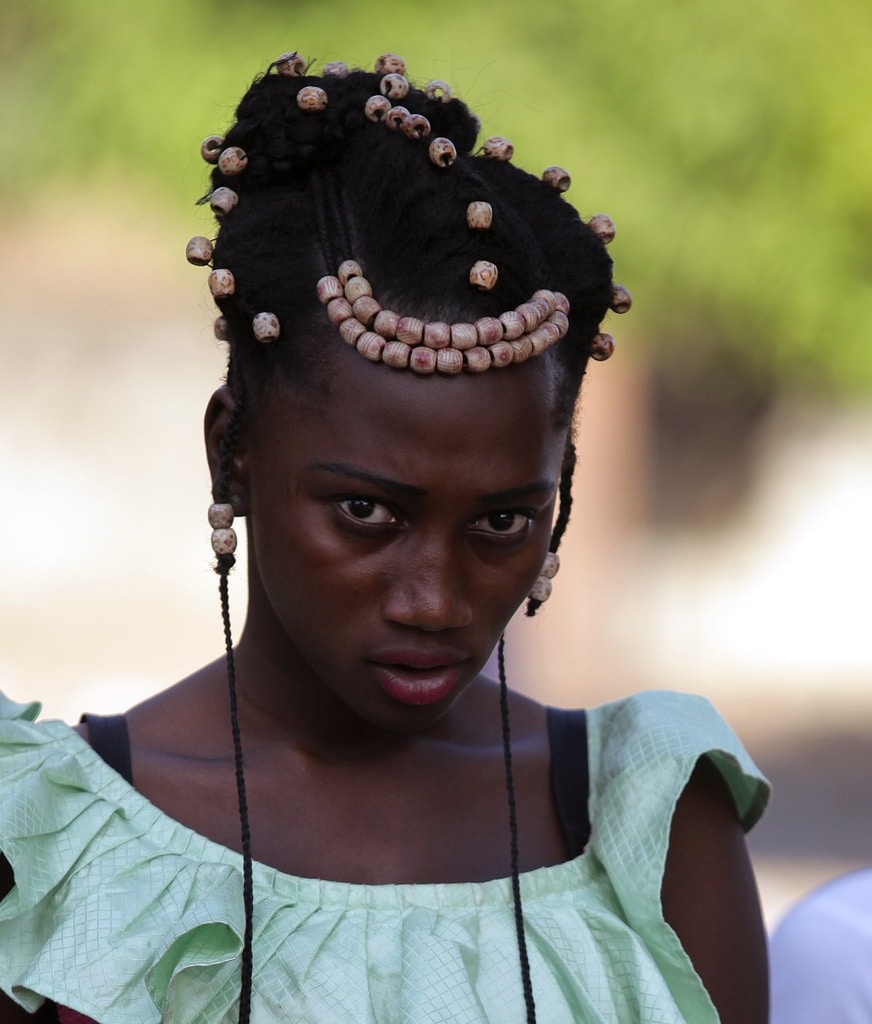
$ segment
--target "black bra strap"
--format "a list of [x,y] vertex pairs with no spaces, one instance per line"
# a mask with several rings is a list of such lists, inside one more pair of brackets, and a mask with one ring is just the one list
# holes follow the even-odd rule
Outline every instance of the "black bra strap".
[[130,746],[126,716],[122,714],[107,716],[84,714],[80,720],[88,726],[90,745],[103,760],[129,783],[133,783],[132,774]]
[[551,758],[551,779],[558,813],[571,859],[581,854],[589,841],[591,829],[588,812],[589,777],[587,743],[586,717],[584,709],[570,710],[548,707],[547,719]]

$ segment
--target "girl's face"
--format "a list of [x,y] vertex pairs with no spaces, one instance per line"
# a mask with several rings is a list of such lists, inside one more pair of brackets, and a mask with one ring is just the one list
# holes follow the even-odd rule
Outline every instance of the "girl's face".
[[268,396],[249,426],[239,460],[249,524],[249,615],[243,643],[253,643],[291,698],[335,712],[341,707],[377,728],[399,731],[419,730],[440,717],[478,674],[510,618],[536,579],[547,551],[566,433],[553,425],[550,370],[543,360],[478,375],[423,378],[370,363],[343,346],[332,363],[327,396],[289,391]]

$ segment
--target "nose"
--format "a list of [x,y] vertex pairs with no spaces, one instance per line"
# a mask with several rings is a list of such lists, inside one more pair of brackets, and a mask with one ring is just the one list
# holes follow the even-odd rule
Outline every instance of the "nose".
[[473,617],[467,578],[468,574],[461,552],[453,551],[450,544],[431,541],[415,545],[413,550],[402,551],[394,568],[383,599],[383,616],[389,621],[431,632],[459,628],[470,624]]

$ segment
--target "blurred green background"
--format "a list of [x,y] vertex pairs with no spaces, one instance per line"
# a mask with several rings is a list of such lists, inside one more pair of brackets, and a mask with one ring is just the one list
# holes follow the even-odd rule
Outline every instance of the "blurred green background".
[[151,0],[146,4],[92,0],[4,0],[0,60],[0,131],[6,156],[0,163],[0,209],[7,226],[52,195],[61,209],[86,192],[119,195],[146,216],[196,227],[189,205],[204,190],[205,170],[196,153],[200,137],[225,127],[247,82],[283,49],[296,49],[320,62],[336,58],[367,67],[385,49],[403,54],[415,79],[444,78],[482,116],[484,133],[503,133],[515,142],[517,162],[533,172],[553,162],[570,168],[575,183],[569,197],[583,214],[607,210],[620,227],[614,250],[619,277],[634,292],[644,343],[680,378],[754,390],[797,391],[836,400],[872,394],[872,188],[872,117],[872,4],[867,0],[738,0],[717,4],[694,0],[529,3],[525,0],[478,3],[403,4],[256,0]]

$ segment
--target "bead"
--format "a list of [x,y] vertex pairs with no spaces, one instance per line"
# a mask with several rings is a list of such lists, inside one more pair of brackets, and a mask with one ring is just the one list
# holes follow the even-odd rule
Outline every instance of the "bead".
[[412,349],[407,344],[393,340],[386,343],[381,356],[382,362],[391,367],[399,369],[403,369],[408,367]]
[[268,312],[261,312],[254,317],[252,323],[252,330],[255,337],[259,342],[266,343],[272,342],[280,336],[280,326],[279,321],[275,314]]
[[213,326],[213,332],[216,340],[223,341],[227,341],[229,338],[229,330],[228,323],[225,317],[220,316],[215,319]]
[[350,277],[345,284],[344,289],[344,293],[347,300],[353,304],[356,300],[362,296],[372,296],[372,288],[368,280],[361,276]]
[[352,305],[352,310],[355,318],[369,328],[371,327],[376,316],[381,310],[380,304],[370,295],[363,295],[354,301]]
[[533,585],[529,594],[530,598],[541,603],[543,603],[548,600],[552,592],[552,580],[540,575]]
[[409,93],[409,84],[406,78],[401,74],[395,73],[385,74],[381,80],[379,86],[381,94],[393,101],[402,99]]
[[452,338],[450,325],[444,322],[437,321],[425,324],[423,335],[423,344],[430,348],[438,350],[450,346]]
[[229,213],[234,209],[238,202],[239,198],[237,193],[233,190],[225,186],[221,186],[212,192],[209,199],[210,207],[216,216],[221,216]]
[[531,301],[542,300],[546,302],[548,307],[548,313],[545,315],[549,315],[557,310],[557,299],[555,293],[546,289],[540,289],[532,296]]
[[615,284],[612,289],[611,309],[617,313],[622,314],[628,312],[632,304],[632,297],[626,288],[621,285]]
[[455,161],[457,157],[456,147],[449,139],[442,137],[438,137],[430,143],[429,150],[429,155],[431,160],[436,166],[443,167],[451,166]]
[[614,351],[615,345],[614,339],[609,333],[600,333],[595,336],[590,345],[590,356],[597,361],[604,361],[611,357]]
[[224,147],[224,137],[217,135],[211,135],[203,140],[200,151],[203,159],[210,164],[217,164],[220,154]]
[[522,317],[524,323],[525,331],[529,332],[537,328],[543,319],[540,309],[531,303],[523,303],[516,308],[516,312]]
[[503,326],[505,340],[512,341],[521,337],[526,332],[526,326],[524,318],[516,311],[512,310],[503,313],[498,317]]
[[366,331],[360,335],[356,343],[357,351],[367,359],[374,362],[380,361],[382,353],[386,343],[384,338],[374,332]]
[[502,341],[494,344],[489,350],[495,367],[503,367],[508,365],[514,361],[514,350],[510,342]]
[[451,90],[448,84],[441,80],[431,80],[425,87],[425,93],[428,99],[433,100],[439,99],[444,103],[450,102],[452,98]]
[[406,63],[403,58],[396,54],[390,52],[380,55],[376,60],[374,69],[376,73],[385,75],[390,74],[404,75],[406,71]]
[[331,61],[324,65],[322,71],[322,75],[326,77],[335,77],[344,78],[348,76],[349,72],[349,67],[344,61]]
[[226,555],[231,554],[236,550],[237,544],[237,537],[235,531],[231,528],[213,529],[211,536],[211,544],[213,551],[216,555]]
[[569,320],[565,313],[559,310],[556,310],[549,316],[548,321],[556,325],[559,331],[559,337],[563,338],[568,331],[569,325]]
[[320,302],[325,305],[333,299],[343,297],[344,295],[344,290],[338,278],[332,275],[327,275],[318,280],[316,287],[316,293]]
[[483,372],[490,368],[492,360],[489,350],[480,346],[475,346],[463,353],[467,369],[472,373]]
[[400,105],[390,107],[384,118],[384,122],[389,129],[396,130],[401,128],[404,121],[410,116],[410,112],[405,106]]
[[354,260],[345,260],[340,265],[337,272],[337,276],[341,284],[345,286],[350,278],[355,277],[363,276],[363,272],[359,264]]
[[587,225],[600,239],[604,244],[608,244],[615,238],[615,225],[611,218],[605,214],[597,214],[590,218]]
[[366,331],[366,327],[354,317],[350,317],[339,324],[339,332],[344,341],[351,345],[356,345],[357,341]]
[[233,506],[228,503],[214,503],[209,506],[207,514],[209,525],[214,529],[231,527],[234,519],[234,513]]
[[474,286],[485,291],[491,291],[497,282],[498,276],[498,269],[496,265],[489,261],[483,260],[478,260],[471,268],[469,274],[469,282]]
[[381,95],[376,95],[370,97],[366,102],[364,109],[366,117],[373,122],[378,122],[383,120],[390,109],[392,105],[388,99]]
[[511,142],[506,138],[499,136],[492,136],[485,141],[484,146],[484,154],[488,158],[506,162],[511,160],[514,153],[514,148]]
[[539,575],[548,579],[553,579],[559,570],[560,566],[560,558],[558,554],[554,552],[548,552]]
[[296,99],[297,104],[300,109],[306,112],[319,112],[325,110],[328,104],[328,97],[326,92],[322,88],[315,86],[305,86],[298,91]]
[[216,269],[210,273],[208,281],[210,290],[213,297],[218,298],[228,296],[233,294],[235,290],[235,278],[231,271],[224,269]]
[[513,350],[513,362],[518,363],[523,363],[533,355],[533,346],[528,335],[525,334],[517,339],[510,342]]
[[288,77],[296,78],[304,76],[306,69],[306,61],[297,51],[282,53],[274,62],[274,66],[279,74]]
[[545,320],[551,314],[552,310],[551,304],[543,298],[534,296],[529,300],[529,304],[534,306],[539,311],[540,317],[540,322]]
[[396,337],[396,331],[400,318],[398,314],[390,310],[386,310],[382,309],[375,318],[372,329],[387,339],[392,339]]
[[420,139],[425,138],[430,135],[431,127],[429,120],[421,114],[411,114],[404,119],[401,125],[402,130],[407,137],[414,139]]
[[491,204],[483,201],[475,201],[468,204],[466,217],[468,227],[474,230],[488,230],[491,226],[493,213]]
[[333,324],[338,326],[344,321],[353,316],[351,305],[346,298],[343,296],[329,301],[326,308],[328,317]]
[[531,342],[534,354],[540,354],[557,342],[560,337],[559,329],[556,325],[546,321],[529,333],[527,336]]
[[547,184],[554,188],[561,193],[568,191],[571,186],[571,178],[567,171],[561,167],[554,165],[547,168],[543,171],[542,180]]
[[409,363],[410,369],[417,373],[426,374],[435,372],[437,361],[437,352],[424,346],[419,346],[412,349]]
[[476,321],[475,325],[478,341],[483,346],[489,346],[503,339],[504,334],[503,325],[499,319],[492,317],[483,317]]
[[396,330],[396,336],[398,340],[410,345],[420,345],[423,339],[424,329],[425,325],[423,321],[417,318],[411,317],[402,317],[398,322]]
[[453,348],[460,350],[466,350],[470,349],[478,344],[478,334],[474,323],[455,323],[451,325],[451,344]]
[[228,147],[222,151],[218,159],[217,163],[219,171],[227,176],[234,176],[242,173],[247,165],[248,159],[247,155],[244,150],[239,147]]
[[464,363],[463,353],[453,348],[443,348],[436,351],[437,361],[437,371],[446,374],[456,374],[462,371]]
[[193,265],[198,266],[205,266],[211,261],[213,254],[213,246],[211,241],[207,238],[203,236],[196,236],[191,238],[187,244],[185,253],[187,261]]

